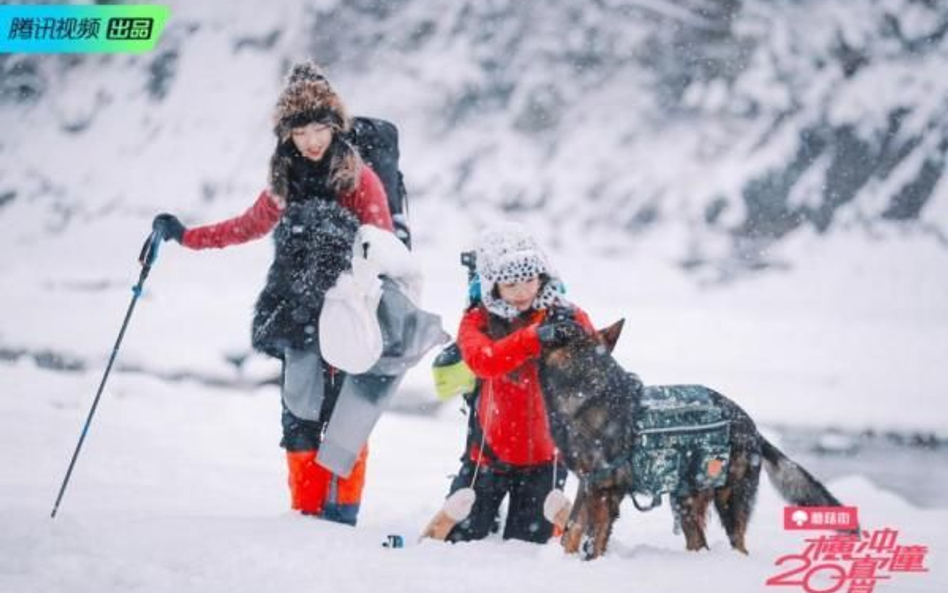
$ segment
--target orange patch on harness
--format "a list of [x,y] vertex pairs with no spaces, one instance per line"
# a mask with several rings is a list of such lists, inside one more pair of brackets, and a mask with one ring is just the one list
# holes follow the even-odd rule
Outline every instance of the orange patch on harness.
[[721,472],[723,468],[723,464],[722,460],[718,459],[713,459],[708,462],[707,471],[708,475],[712,477],[718,476]]

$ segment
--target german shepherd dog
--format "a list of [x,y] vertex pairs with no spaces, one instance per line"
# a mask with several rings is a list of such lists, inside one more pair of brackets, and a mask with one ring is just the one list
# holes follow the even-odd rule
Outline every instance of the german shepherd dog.
[[[576,553],[582,546],[586,559],[592,559],[604,553],[623,498],[633,491],[631,464],[622,461],[630,459],[633,442],[633,416],[642,385],[636,377],[623,369],[611,354],[622,328],[623,320],[604,330],[574,338],[564,346],[544,351],[540,359],[540,380],[553,438],[567,465],[580,479],[578,494],[561,541],[566,553]],[[713,402],[730,422],[729,441],[730,457],[724,486],[701,490],[691,485],[688,496],[673,495],[688,550],[696,551],[707,547],[704,531],[706,512],[712,500],[733,548],[747,555],[745,536],[758,487],[761,462],[783,498],[792,504],[802,506],[840,506],[839,500],[805,470],[789,459],[759,433],[752,419],[734,402],[709,389]]]

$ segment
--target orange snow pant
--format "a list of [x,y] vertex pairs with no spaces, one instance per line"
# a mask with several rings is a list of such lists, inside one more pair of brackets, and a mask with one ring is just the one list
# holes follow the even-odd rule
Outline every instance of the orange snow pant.
[[349,477],[344,478],[333,473],[316,462],[317,452],[313,450],[297,451],[286,451],[289,474],[288,479],[292,508],[306,514],[314,515],[333,521],[355,525],[361,501],[362,492],[364,485],[368,445],[362,449]]

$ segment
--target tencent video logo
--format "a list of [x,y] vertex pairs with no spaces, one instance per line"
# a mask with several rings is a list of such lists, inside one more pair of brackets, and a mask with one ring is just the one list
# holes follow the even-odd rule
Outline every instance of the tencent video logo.
[[95,6],[52,5],[0,5],[0,53],[140,53],[150,51],[155,45],[169,16],[169,7],[155,5]]

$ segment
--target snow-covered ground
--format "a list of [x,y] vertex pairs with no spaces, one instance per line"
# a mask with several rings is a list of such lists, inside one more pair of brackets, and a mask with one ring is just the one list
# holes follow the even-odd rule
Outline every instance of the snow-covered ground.
[[[64,373],[38,369],[26,356],[0,367],[0,591],[274,591],[308,587],[337,591],[618,590],[689,591],[699,587],[761,592],[778,556],[802,552],[804,536],[782,530],[782,503],[769,485],[763,486],[749,538],[750,558],[731,553],[716,518],[710,522],[710,552],[687,554],[665,508],[643,515],[627,505],[607,557],[591,564],[564,557],[558,548],[490,540],[466,545],[414,544],[416,536],[439,505],[460,452],[465,421],[456,401],[437,408],[425,362],[411,373],[400,396],[405,404],[432,404],[433,415],[385,414],[372,438],[368,483],[358,529],[352,529],[290,514],[280,440],[278,389],[220,389],[191,381],[165,382],[147,374],[113,373],[58,517],[50,521],[49,512],[137,278],[136,254],[148,220],[115,217],[95,220],[69,233],[31,241],[26,224],[3,233],[3,339],[5,346],[56,350],[88,360],[86,372]],[[830,241],[801,236],[775,255],[811,263],[730,285],[701,285],[671,264],[661,242],[604,258],[575,246],[553,255],[572,295],[600,325],[622,316],[629,322],[617,356],[651,382],[704,382],[735,398],[763,424],[889,428],[946,433],[944,347],[948,342],[948,259],[925,241],[870,242],[860,233],[839,233]],[[246,351],[250,308],[265,272],[270,246],[264,241],[222,252],[193,253],[169,244],[163,250],[130,325],[119,360],[157,371],[189,370],[236,380],[225,354]],[[900,529],[900,543],[929,545],[928,574],[900,574],[878,585],[878,591],[944,591],[948,581],[942,558],[948,542],[946,505],[918,509],[880,483],[854,474],[828,481],[843,501],[859,506],[864,527]],[[416,212],[417,250],[428,277],[427,303],[452,330],[460,314],[464,279],[456,254],[470,245],[475,223],[430,204]],[[246,376],[264,378],[276,370],[272,363],[255,357],[244,366]],[[392,533],[404,535],[410,545],[399,551],[380,544]],[[920,465],[917,480],[929,479]]]
[[[714,590],[763,591],[765,578],[776,574],[775,558],[803,551],[803,535],[782,531],[782,505],[769,485],[763,486],[750,535],[750,558],[731,552],[716,519],[709,525],[710,552],[685,553],[666,506],[646,515],[625,506],[608,556],[591,564],[564,557],[557,545],[539,546],[496,540],[454,546],[428,541],[416,546],[414,538],[438,506],[460,447],[462,418],[451,407],[435,418],[395,415],[384,416],[371,441],[372,455],[360,525],[354,529],[291,514],[287,509],[282,456],[278,447],[278,395],[275,387],[241,395],[184,384],[168,384],[144,377],[121,375],[114,377],[57,519],[48,516],[56,489],[97,377],[52,374],[21,364],[3,368],[2,429],[3,472],[0,481],[0,588],[4,592],[207,591],[252,592],[294,590],[301,587],[335,591],[533,591],[608,591],[615,590],[692,591],[707,585]],[[830,488],[846,502],[858,505],[865,527],[900,529],[900,542],[929,545],[928,574],[904,574],[880,585],[878,591],[944,591],[948,581],[943,565],[948,510],[921,510],[858,475],[829,482]],[[406,549],[384,549],[380,543],[392,532],[406,537]]]

